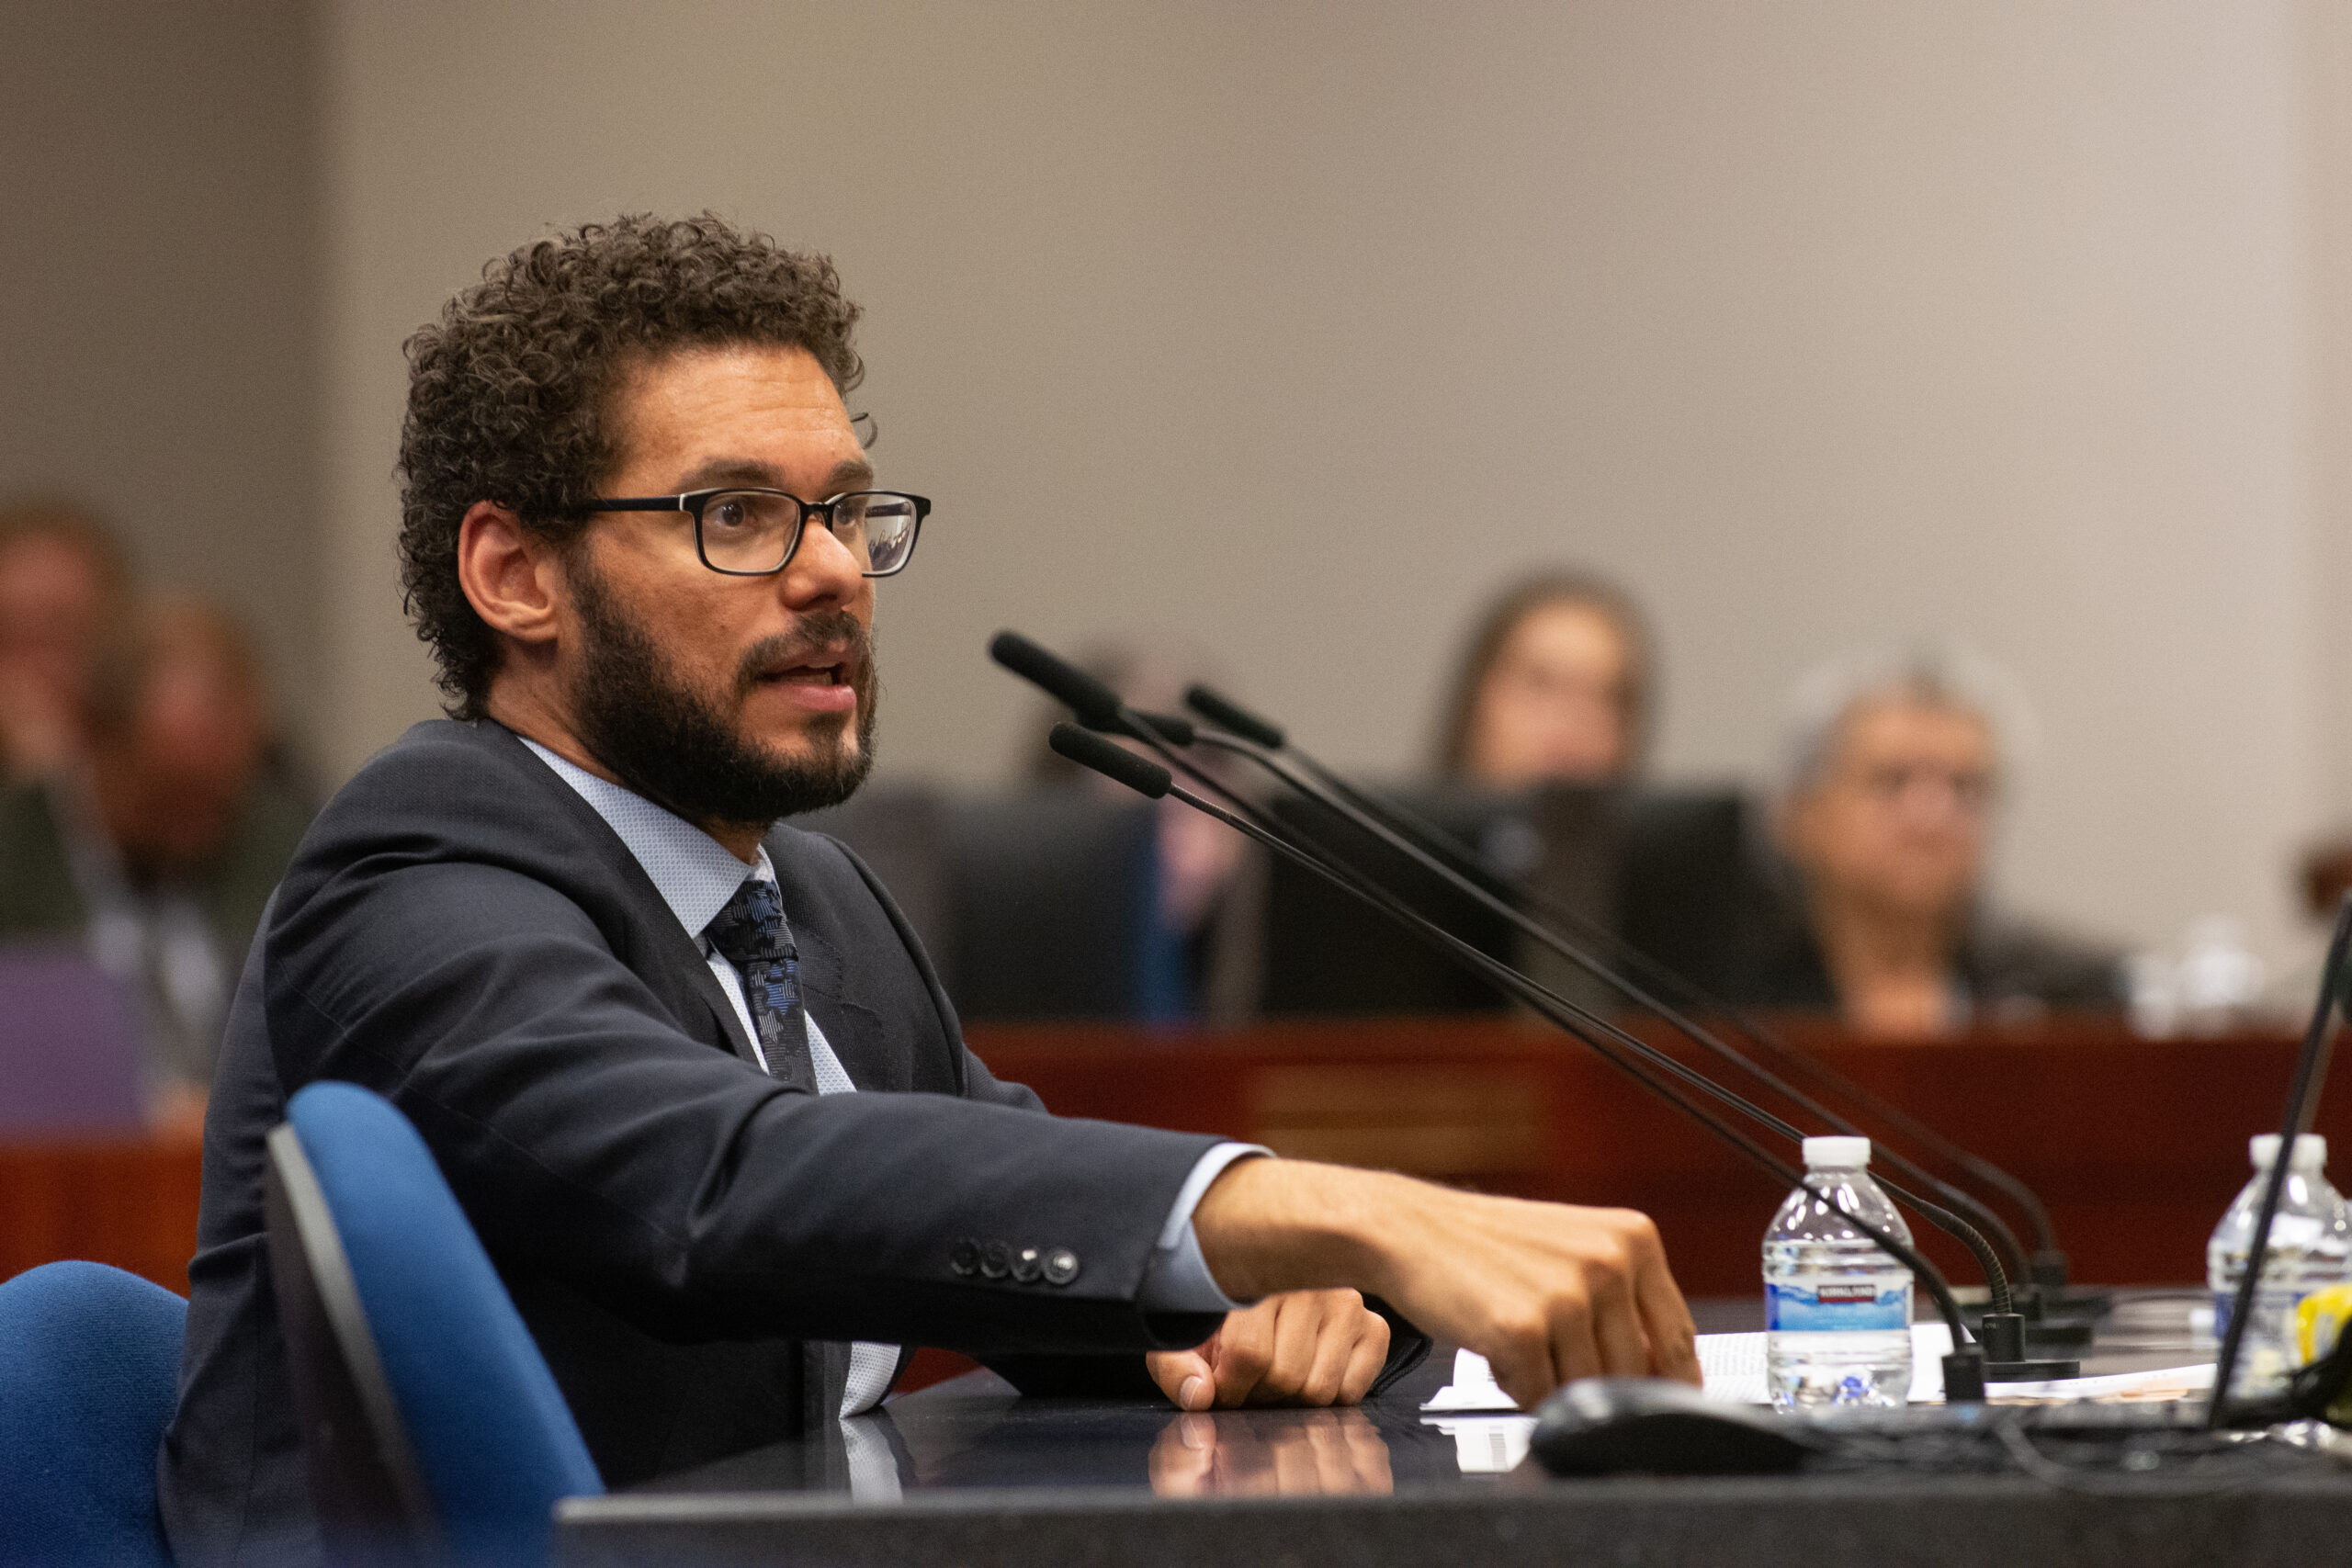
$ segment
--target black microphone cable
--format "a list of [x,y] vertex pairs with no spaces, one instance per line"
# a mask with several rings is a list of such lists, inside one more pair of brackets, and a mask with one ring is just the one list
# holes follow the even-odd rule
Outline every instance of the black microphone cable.
[[1249,818],[1176,784],[1169,770],[1075,725],[1060,722],[1051,731],[1048,742],[1057,752],[1152,799],[1171,795],[1358,897],[1465,963],[1699,1122],[1786,1185],[1809,1190],[1867,1237],[1907,1268],[1926,1285],[1952,1336],[1956,1353],[1973,1346],[1955,1298],[1939,1271],[1911,1248],[1847,1209],[1829,1192],[1657,1071],[1670,1072],[1777,1132],[1803,1140],[1802,1132],[1628,1035],[1619,1042],[1633,1048],[1633,1057],[1585,1032],[1594,1021],[1582,1009],[1439,926],[1343,864],[1328,864]]

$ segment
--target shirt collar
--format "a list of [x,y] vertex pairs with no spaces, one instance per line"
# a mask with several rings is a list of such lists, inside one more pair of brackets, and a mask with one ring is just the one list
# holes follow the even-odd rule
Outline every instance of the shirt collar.
[[598,813],[628,849],[688,934],[697,940],[747,877],[774,882],[775,876],[763,845],[755,865],[748,865],[711,837],[664,808],[618,784],[595,776],[526,737],[520,739]]

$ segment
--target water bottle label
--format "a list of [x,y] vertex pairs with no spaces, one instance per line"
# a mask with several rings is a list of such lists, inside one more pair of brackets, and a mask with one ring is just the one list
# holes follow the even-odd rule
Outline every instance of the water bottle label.
[[[2291,1322],[2294,1311],[2310,1292],[2264,1289],[2257,1299],[2261,1304],[2280,1311],[2286,1321]],[[2228,1335],[2235,1303],[2235,1292],[2233,1289],[2214,1292],[2214,1314],[2213,1336],[2217,1344]],[[2261,1321],[2258,1317],[2249,1323],[2250,1329]]]
[[1869,1280],[1820,1280],[1809,1282],[1771,1282],[1766,1289],[1766,1330],[1792,1332],[1843,1332],[1904,1330],[1908,1325],[1910,1281],[1908,1278],[1885,1287]]

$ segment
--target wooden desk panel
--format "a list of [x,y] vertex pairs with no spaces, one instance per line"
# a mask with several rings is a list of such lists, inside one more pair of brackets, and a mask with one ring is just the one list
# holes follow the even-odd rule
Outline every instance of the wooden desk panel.
[[[1760,1235],[1781,1193],[1776,1183],[1591,1054],[1537,1025],[1453,1020],[1287,1022],[1229,1034],[1075,1026],[974,1028],[972,1044],[999,1076],[1029,1083],[1056,1111],[1217,1132],[1292,1153],[1393,1168],[1518,1195],[1642,1208],[1660,1223],[1679,1280],[1691,1294],[1741,1293],[1757,1288]],[[2297,1043],[2278,1034],[2158,1043],[2132,1038],[2112,1021],[2086,1017],[1912,1046],[1860,1043],[1815,1021],[1784,1021],[1782,1034],[2030,1183],[2049,1204],[2077,1279],[2108,1283],[2178,1283],[2202,1278],[2204,1239],[2247,1173],[2246,1135],[2275,1128]],[[2318,1129],[2335,1135],[2340,1175],[2352,1153],[2352,1098],[2340,1089],[2321,1109]],[[1959,1281],[1975,1277],[1959,1247],[1930,1232],[1927,1250]]]
[[120,1267],[185,1296],[187,1291],[187,1266],[195,1250],[201,1167],[200,1144],[191,1139],[163,1142],[56,1142],[0,1146],[0,1280],[45,1262],[69,1258],[89,1259]]
[[[1660,1223],[1680,1282],[1692,1294],[1740,1294],[1757,1289],[1758,1239],[1781,1192],[1775,1184],[1581,1048],[1541,1028],[1508,1021],[1452,1020],[1282,1022],[1227,1034],[1085,1025],[974,1028],[972,1044],[1001,1076],[1030,1083],[1056,1111],[1223,1134],[1298,1155],[1393,1168],[1521,1195],[1642,1208]],[[2177,1283],[2201,1278],[2203,1240],[2246,1174],[2245,1137],[2276,1122],[2296,1043],[2278,1035],[2159,1043],[2133,1040],[2109,1021],[2059,1021],[2037,1028],[1920,1045],[1860,1044],[1815,1023],[1783,1026],[1799,1043],[2030,1182],[2051,1206],[2079,1279],[2109,1283]],[[183,1293],[195,1233],[201,1160],[195,1144],[52,1143],[0,1147],[0,1278],[57,1258],[112,1262]],[[2338,1087],[2317,1123],[2336,1139],[2338,1177],[2352,1170],[2352,1096]],[[1960,1280],[1973,1278],[1959,1247],[1933,1235],[1927,1249]]]

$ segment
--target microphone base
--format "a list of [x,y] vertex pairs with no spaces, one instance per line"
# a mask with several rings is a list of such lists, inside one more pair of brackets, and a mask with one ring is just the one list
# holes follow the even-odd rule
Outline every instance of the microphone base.
[[2080,1348],[2089,1346],[2095,1337],[2095,1324],[2087,1319],[2047,1319],[2037,1321],[2030,1319],[2024,1325],[2025,1341],[2030,1348],[2040,1349]]
[[2007,1361],[1986,1361],[1984,1365],[1984,1377],[1987,1383],[2018,1382],[2033,1382],[2073,1379],[2080,1376],[2081,1360],[2051,1359]]
[[1980,1347],[1964,1346],[1941,1358],[1946,1404],[1984,1404],[1985,1399],[1984,1362]]

